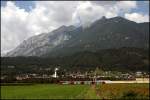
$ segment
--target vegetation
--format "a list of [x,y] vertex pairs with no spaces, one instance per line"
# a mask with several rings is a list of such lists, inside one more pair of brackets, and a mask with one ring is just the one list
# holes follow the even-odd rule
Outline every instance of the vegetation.
[[[95,70],[96,67],[98,67],[103,70],[109,70],[124,71],[122,72],[129,71],[148,71],[149,67],[149,60],[148,53],[149,55],[148,49],[130,48],[121,48],[119,49],[114,49],[102,50],[94,52],[90,52],[86,51],[85,52],[81,52],[68,56],[64,57],[50,58],[30,57],[2,57],[1,60],[1,70],[2,74],[10,74],[11,77],[13,75],[11,74],[28,73],[36,73],[40,74],[47,73],[52,74],[54,73],[53,70],[55,67],[59,67],[60,74],[61,73],[63,73],[65,68],[66,72],[73,71],[81,71]],[[42,68],[48,68],[52,69],[50,71],[42,70]],[[15,66],[15,68],[10,68],[7,66]]]
[[65,99],[80,98],[84,98],[84,93],[85,95],[84,91],[85,93],[89,88],[89,86],[87,85],[60,85],[52,84],[54,85],[50,84],[35,84],[37,85],[17,86],[2,86],[1,89],[1,98],[4,99],[61,99],[61,98]]
[[9,86],[1,86],[1,99],[145,99],[149,99],[149,84],[109,84],[91,85],[68,85],[50,84],[28,84],[26,85],[22,83],[20,86],[15,84],[15,85],[10,86],[10,84],[7,85]]
[[146,100],[144,99],[149,99],[149,84],[102,84],[104,85],[97,86],[97,92],[99,95],[101,99],[142,99]]

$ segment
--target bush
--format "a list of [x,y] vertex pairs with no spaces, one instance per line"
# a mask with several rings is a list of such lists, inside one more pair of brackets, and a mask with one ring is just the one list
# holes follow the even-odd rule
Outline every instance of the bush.
[[128,91],[123,94],[123,98],[133,98],[137,97],[138,94],[133,91]]

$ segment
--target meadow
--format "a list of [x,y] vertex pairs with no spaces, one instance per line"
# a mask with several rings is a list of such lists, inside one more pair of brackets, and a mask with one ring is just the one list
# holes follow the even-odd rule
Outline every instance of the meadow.
[[87,85],[64,85],[48,84],[34,84],[36,85],[18,86],[2,86],[1,89],[1,98],[4,99],[62,99],[60,98],[66,99],[70,99],[75,98],[75,99],[79,98],[83,98],[83,94],[85,94],[85,93],[89,88],[89,86]]
[[145,100],[150,99],[149,96],[150,96],[149,93],[149,84],[135,84],[137,83],[131,84],[133,83],[129,84],[125,83],[119,84],[120,83],[116,84],[118,83],[114,84],[104,84],[96,87],[96,90],[101,99],[138,99],[143,100],[141,99]]
[[149,84],[108,84],[92,85],[69,85],[51,84],[35,84],[31,85],[23,85],[5,86],[1,86],[1,99],[109,99],[132,98],[145,99],[149,99]]

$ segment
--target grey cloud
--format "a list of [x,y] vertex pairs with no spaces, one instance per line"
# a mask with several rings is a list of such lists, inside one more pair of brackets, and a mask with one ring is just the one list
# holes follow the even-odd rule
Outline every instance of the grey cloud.
[[112,6],[116,4],[118,2],[116,1],[91,1],[91,3],[95,5],[106,6]]
[[92,7],[88,7],[86,10],[90,12],[91,11],[94,9]]
[[[2,33],[1,37],[2,41],[2,46],[1,51],[8,51],[12,49],[13,49],[25,39],[37,34],[49,32],[63,25],[69,25],[73,24],[74,26],[77,22],[78,25],[82,23],[82,25],[88,26],[89,25],[94,21],[104,16],[108,17],[108,18],[112,17],[117,16],[119,12],[123,12],[118,8],[125,4],[124,3],[118,4],[117,3],[119,2],[113,1],[63,1],[35,1],[35,7],[29,12],[24,11],[24,10],[17,7],[9,1],[9,4],[1,10],[1,18],[2,22],[1,23]],[[126,3],[126,6],[123,7],[128,9],[133,8],[136,6],[130,4],[128,8],[128,4],[130,3]]]

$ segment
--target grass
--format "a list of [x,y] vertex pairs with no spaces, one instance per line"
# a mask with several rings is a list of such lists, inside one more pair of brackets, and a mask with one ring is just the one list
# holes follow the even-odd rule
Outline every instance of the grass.
[[49,84],[35,84],[31,85],[25,85],[17,86],[19,85],[7,86],[1,86],[1,99],[130,99],[128,98],[133,99],[149,99],[149,84],[110,84],[92,85],[67,85]]
[[104,85],[97,86],[96,89],[97,92],[101,98],[102,99],[149,99],[149,84],[102,84]]
[[63,85],[41,84],[36,84],[38,85],[21,86],[2,86],[1,89],[1,98],[4,99],[61,99],[61,98],[65,99],[80,98],[84,98],[84,95],[80,95],[82,94],[86,94],[83,92],[86,92],[89,88],[89,86],[87,85]]
[[99,99],[101,98],[97,95],[95,85],[92,85],[86,93],[84,98],[87,99]]

